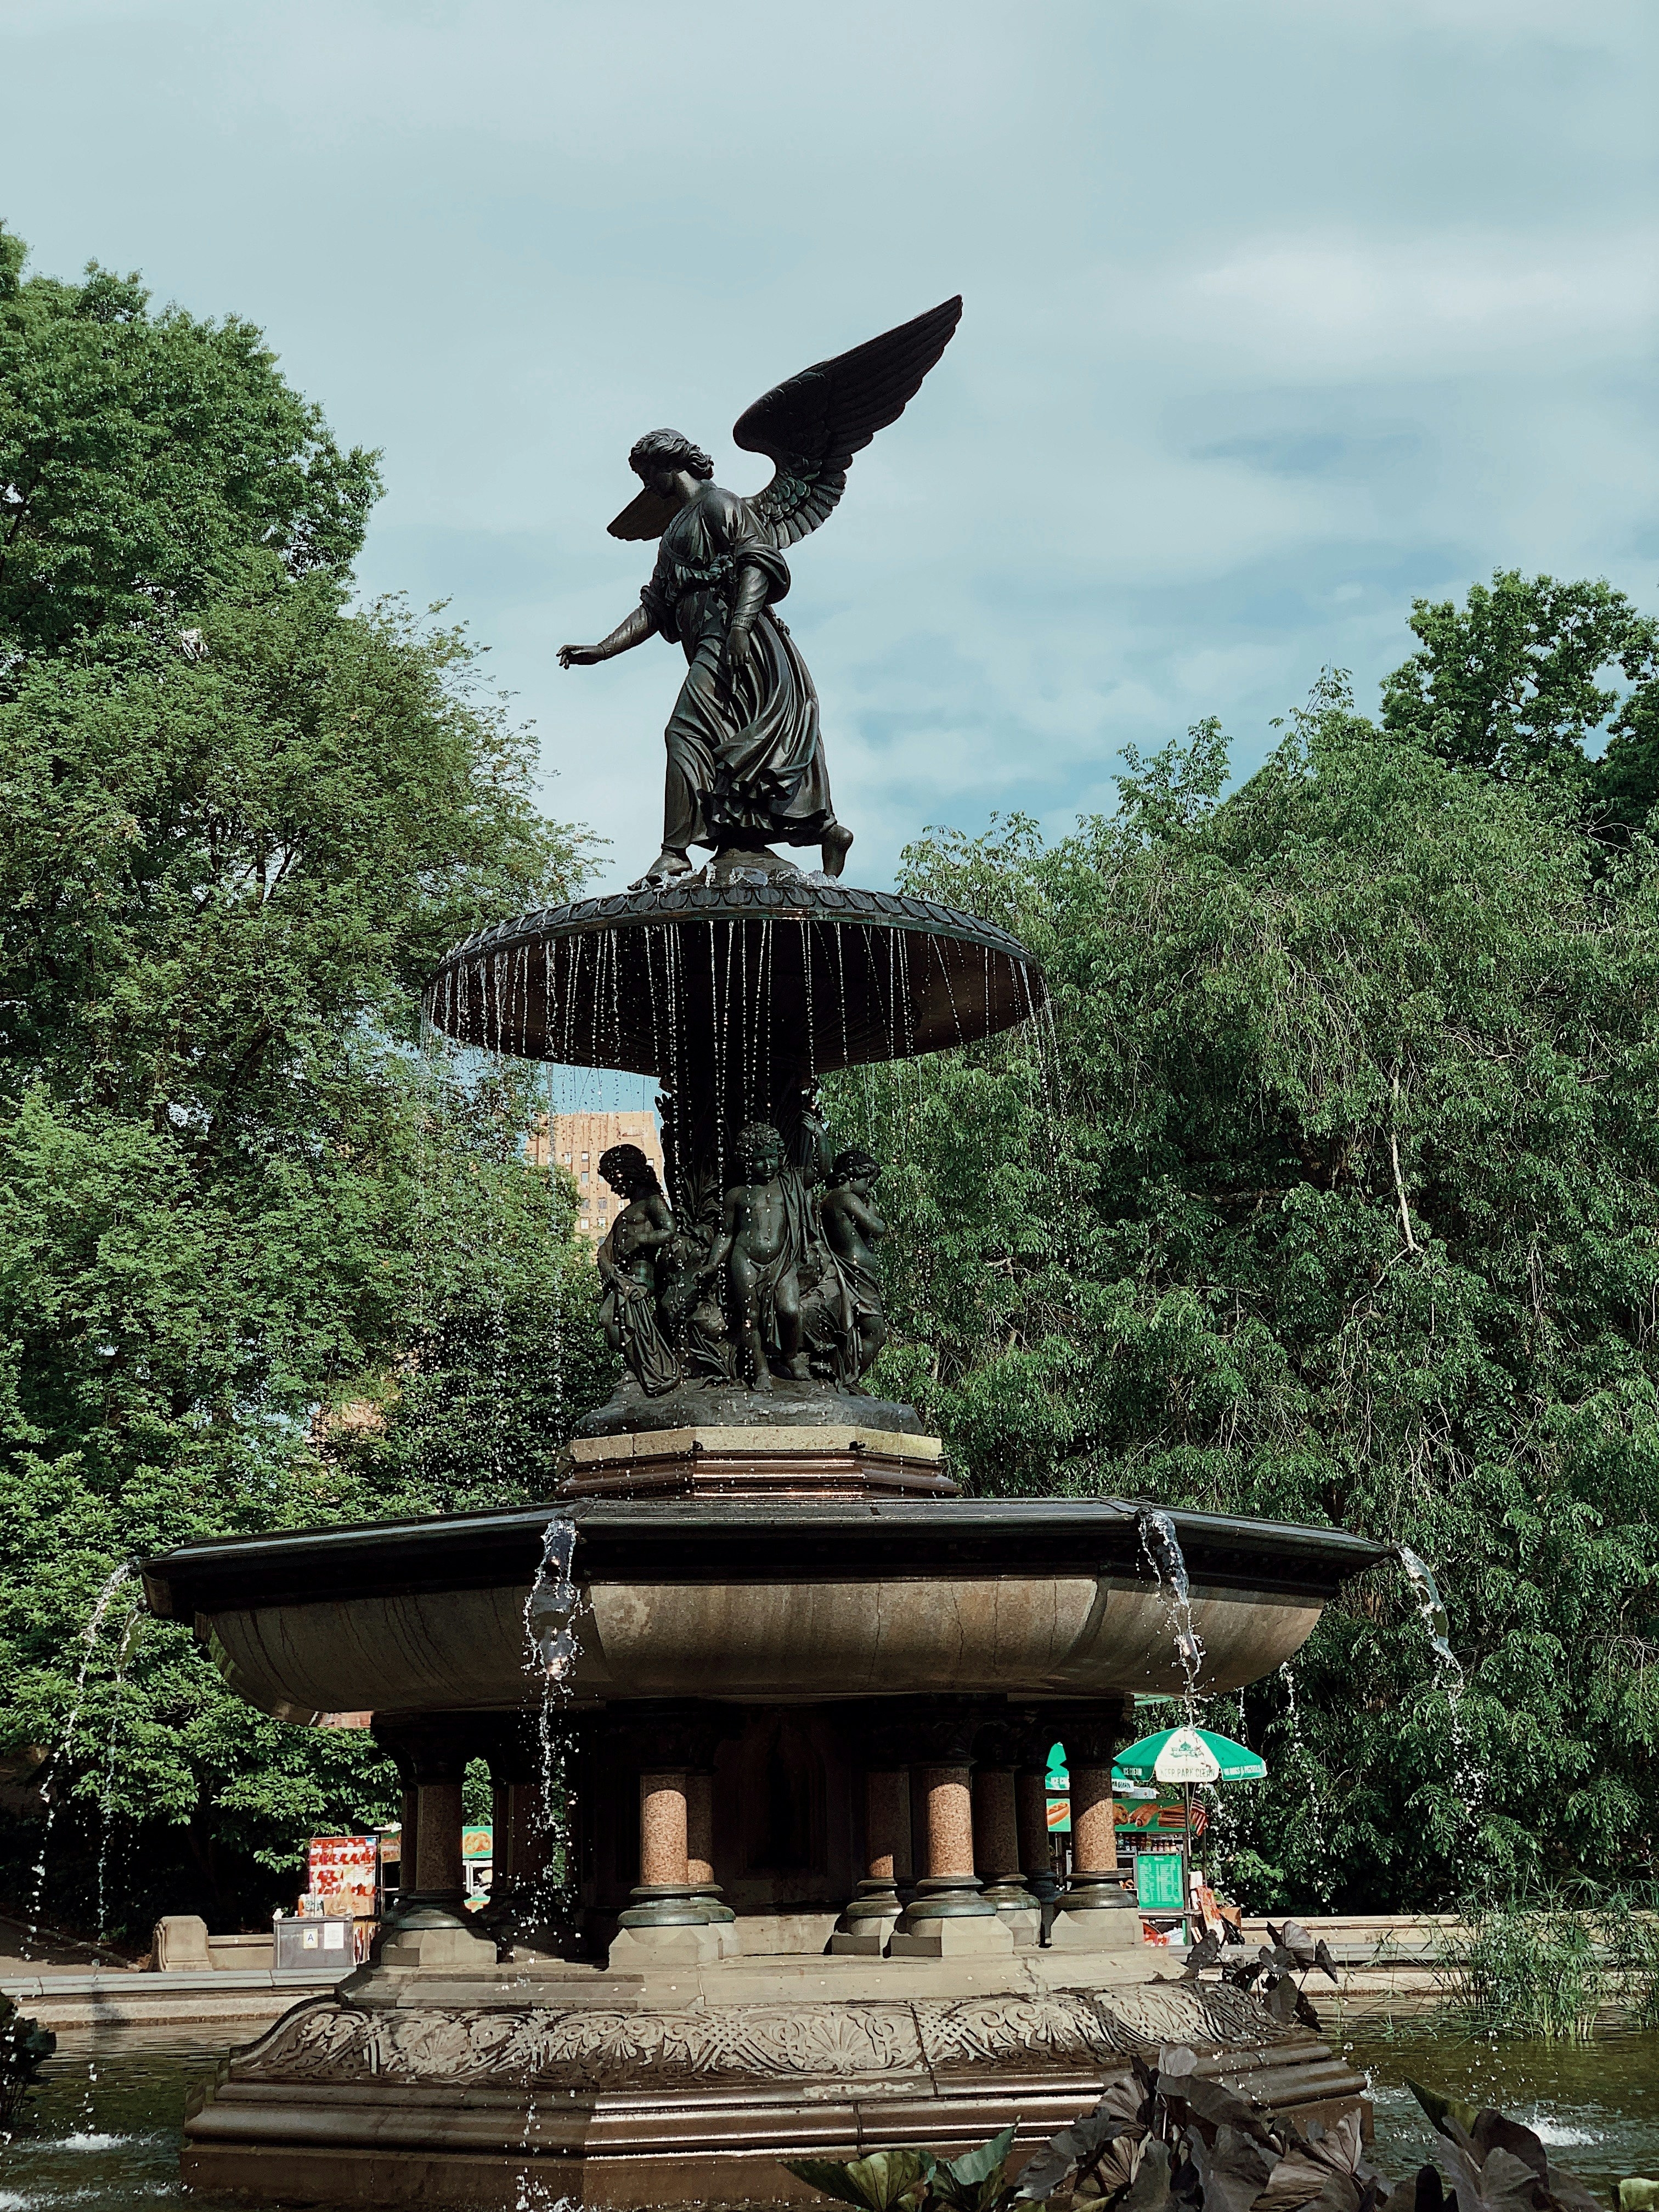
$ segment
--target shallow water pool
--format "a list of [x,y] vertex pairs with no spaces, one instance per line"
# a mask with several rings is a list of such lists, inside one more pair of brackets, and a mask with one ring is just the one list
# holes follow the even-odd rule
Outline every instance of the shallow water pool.
[[224,2043],[194,2045],[127,2036],[93,2039],[64,2034],[40,2088],[26,2102],[24,2125],[10,2143],[0,2148],[0,2212],[53,2212],[59,2207],[95,2208],[95,2212],[127,2212],[127,2208],[189,2205],[197,2212],[228,2212],[235,2200],[186,2193],[178,2181],[179,2130],[189,2093],[213,2072],[228,2046]]
[[1369,2034],[1332,2039],[1354,2064],[1370,2073],[1376,2117],[1375,2163],[1397,2178],[1431,2158],[1434,2135],[1406,2085],[1407,2076],[1443,2094],[1499,2108],[1533,2129],[1556,2159],[1604,2197],[1626,2175],[1659,2176],[1659,2031],[1613,2033],[1583,2045],[1460,2034],[1441,2024],[1403,2027],[1392,2035]]
[[[1404,2084],[1408,2075],[1443,2094],[1501,2107],[1534,2129],[1557,2157],[1606,2197],[1626,2174],[1659,2175],[1659,2033],[1612,2036],[1586,2047],[1472,2039],[1435,2027],[1411,2025],[1391,2034],[1372,2028],[1331,2040],[1371,2079],[1376,2119],[1376,2164],[1392,2177],[1401,2177],[1431,2155],[1432,2133]],[[54,2212],[61,2206],[115,2212],[172,2205],[198,2212],[247,2212],[246,2200],[185,2192],[178,2183],[179,2132],[190,2092],[217,2066],[228,2046],[129,2035],[97,2040],[64,2036],[25,2130],[0,2152],[0,2212]],[[520,2193],[511,2187],[502,2196],[503,2212],[514,2212]]]

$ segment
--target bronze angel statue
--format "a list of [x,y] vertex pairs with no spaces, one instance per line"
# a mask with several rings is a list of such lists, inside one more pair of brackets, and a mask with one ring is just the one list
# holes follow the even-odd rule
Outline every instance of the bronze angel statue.
[[823,872],[839,876],[854,838],[833,811],[813,682],[789,633],[773,611],[791,585],[783,550],[823,523],[841,499],[852,458],[902,413],[954,333],[962,304],[956,297],[909,322],[785,381],[744,411],[732,430],[737,446],[772,459],[774,477],[758,495],[746,498],[714,484],[710,457],[678,431],[655,430],[636,441],[629,459],[644,488],[609,526],[620,539],[660,539],[655,568],[635,611],[597,646],[564,645],[558,656],[563,667],[603,662],[657,635],[682,646],[689,667],[666,731],[667,763],[662,852],[641,881],[659,885],[690,870],[690,847],[747,850],[772,842],[820,847]]

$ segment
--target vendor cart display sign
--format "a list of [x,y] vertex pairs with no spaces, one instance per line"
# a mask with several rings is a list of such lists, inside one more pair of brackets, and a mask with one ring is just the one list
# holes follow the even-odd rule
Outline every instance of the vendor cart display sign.
[[1186,1909],[1183,1891],[1184,1855],[1176,1850],[1137,1852],[1134,1861],[1137,1906],[1145,1911],[1181,1912]]

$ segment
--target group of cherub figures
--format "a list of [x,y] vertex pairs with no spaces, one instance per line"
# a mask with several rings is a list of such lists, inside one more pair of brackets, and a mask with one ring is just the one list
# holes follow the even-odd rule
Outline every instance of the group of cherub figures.
[[599,1248],[600,1304],[608,1341],[642,1393],[660,1397],[684,1382],[725,1383],[767,1392],[776,1378],[856,1389],[887,1334],[871,1249],[886,1231],[872,1195],[880,1165],[856,1147],[831,1156],[823,1125],[811,1108],[801,1114],[799,1141],[792,1148],[771,1122],[751,1121],[737,1132],[729,1173],[717,1167],[678,1219],[645,1153],[631,1143],[612,1146],[601,1157],[599,1172],[625,1205]]

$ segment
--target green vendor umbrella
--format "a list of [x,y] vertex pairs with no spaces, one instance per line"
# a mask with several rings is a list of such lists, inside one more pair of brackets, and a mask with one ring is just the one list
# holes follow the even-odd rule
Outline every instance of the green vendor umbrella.
[[1266,1762],[1253,1751],[1218,1734],[1189,1726],[1160,1731],[1117,1753],[1113,1766],[1113,1779],[1127,1782],[1194,1783],[1262,1779],[1267,1774]]

